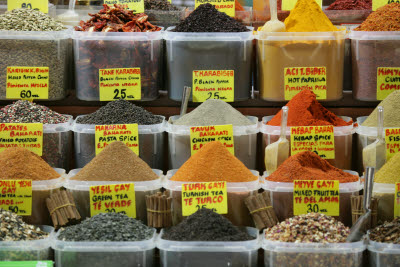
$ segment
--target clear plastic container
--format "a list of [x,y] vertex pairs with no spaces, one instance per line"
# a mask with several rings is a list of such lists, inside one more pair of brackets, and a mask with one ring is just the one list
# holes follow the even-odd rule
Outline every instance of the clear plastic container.
[[[274,182],[266,180],[267,174],[264,172],[262,187],[265,191],[269,191],[270,193],[272,205],[279,221],[283,221],[294,216],[293,211],[293,195],[294,187],[293,183],[279,182]],[[351,196],[357,196],[363,188],[362,182],[358,181],[359,182],[341,183],[339,185],[339,216],[335,216],[335,218],[343,223],[347,226],[352,226],[351,200]],[[358,173],[351,171],[344,171],[357,176],[358,176]]]
[[154,25],[155,25],[166,28],[179,24],[185,17],[186,12],[186,8],[179,8],[181,9],[176,11],[154,10],[145,10],[145,14],[148,15],[148,21]]
[[[167,125],[169,153],[168,160],[169,158],[169,169],[178,169],[191,157],[190,134],[190,128],[193,126],[175,125],[172,123],[181,117],[178,115],[175,116],[171,116]],[[248,116],[248,117],[254,124],[247,126],[233,126],[235,155],[248,169],[256,169],[257,161],[257,133],[259,132],[258,121],[258,117]]]
[[[243,9],[245,10],[235,10],[235,14],[234,19],[239,22],[245,25],[246,26],[252,26],[253,16],[253,8],[249,6],[243,6]],[[194,7],[189,7],[191,8],[188,8],[185,14],[185,18],[191,14],[194,10]]]
[[68,177],[63,186],[69,190],[70,190],[75,200],[76,206],[82,218],[90,217],[90,186],[104,185],[126,183],[133,183],[135,191],[136,215],[136,219],[143,221],[145,223],[147,222],[146,195],[150,195],[156,193],[160,191],[162,187],[162,178],[163,174],[161,170],[152,169],[157,175],[160,179],[148,181],[86,181],[70,180],[82,169],[74,169],[69,172]]
[[84,32],[74,31],[73,33],[75,64],[75,81],[77,97],[81,100],[92,101],[99,101],[99,69],[122,68],[140,68],[141,74],[141,101],[148,101],[156,99],[159,95],[159,90],[163,90],[163,74],[162,70],[163,64],[163,50],[162,31],[152,32],[133,32],[129,33],[123,32]]
[[335,266],[358,267],[367,266],[363,264],[363,254],[366,249],[366,246],[363,241],[348,243],[296,243],[286,242],[270,241],[265,239],[265,232],[264,230],[262,245],[263,250],[264,248],[264,262],[266,267],[286,267],[293,266],[306,267]]
[[373,267],[393,267],[400,266],[400,245],[398,244],[385,243],[377,242],[369,240],[367,248],[368,250],[370,266]]
[[48,237],[42,239],[25,241],[0,241],[0,261],[35,261],[50,260],[52,259],[51,244],[54,235],[54,231],[53,227],[42,225],[44,226],[37,226],[43,231],[49,233]]
[[379,200],[378,204],[377,217],[378,223],[383,223],[386,221],[392,221],[394,218],[394,212],[395,190],[395,184],[375,183],[374,182],[373,191],[373,197],[378,198]]
[[214,267],[221,266],[240,267],[244,266],[249,267],[256,267],[258,263],[258,251],[260,247],[259,233],[257,229],[248,227],[245,230],[256,239],[247,241],[233,241],[229,242],[221,241],[173,241],[162,239],[164,232],[164,228],[161,232],[157,240],[157,247],[160,251],[160,259],[162,267],[175,267],[179,266],[202,267],[207,266]]
[[[258,178],[257,180],[250,182],[227,182],[228,208],[228,214],[223,215],[226,217],[235,225],[240,226],[254,226],[254,223],[247,207],[244,201],[247,197],[256,194],[260,188],[260,183]],[[169,170],[164,180],[163,186],[172,198],[172,221],[173,225],[180,223],[185,218],[182,214],[182,184],[191,183],[194,182],[188,182],[172,181],[170,180],[177,170]],[[256,171],[252,171],[253,175],[259,177],[259,173]]]
[[400,51],[398,48],[400,45],[400,32],[396,31],[386,32],[350,31],[349,38],[351,39],[352,61],[353,95],[355,99],[363,101],[377,101],[377,69],[380,67],[400,67],[400,63],[398,59],[400,56]]
[[334,25],[349,24],[361,24],[368,16],[368,15],[372,13],[372,10],[324,10],[325,14]]
[[342,98],[343,84],[344,53],[345,49],[345,38],[346,32],[342,26],[338,32],[276,32],[272,33],[262,32],[258,32],[256,39],[257,41],[257,86],[260,92],[261,99],[272,101],[285,101],[285,93],[284,68],[297,67],[326,67],[326,78],[327,82],[326,99],[319,99],[322,101],[334,101]]
[[[352,169],[352,157],[353,139],[353,135],[356,129],[353,123],[352,125],[346,126],[334,127],[335,158],[336,159],[329,159],[328,162],[334,166],[340,169]],[[280,136],[280,126],[276,126],[268,125],[266,124],[275,116],[267,116],[262,119],[260,130],[263,135],[263,160],[265,155],[265,147],[270,144],[277,141]],[[290,137],[291,127],[287,127],[286,134],[287,139],[290,141]],[[341,118],[348,122],[352,118],[343,116]]]
[[181,101],[184,86],[188,86],[192,87],[193,82],[192,78],[194,70],[234,70],[234,101],[246,100],[250,98],[252,87],[252,79],[253,31],[253,27],[247,27],[250,31],[246,32],[232,33],[200,33],[172,32],[174,27],[170,27],[164,34],[164,38],[166,41],[166,86],[168,90],[169,96],[172,100]]
[[52,246],[55,252],[55,262],[57,267],[112,267],[116,266],[127,267],[141,266],[142,267],[153,266],[155,248],[156,246],[155,240],[157,235],[155,230],[152,238],[148,240],[132,242],[118,242],[114,241],[104,242],[97,242],[93,241],[89,242],[78,242],[62,241],[57,239],[60,232],[58,232],[54,239]]
[[[164,147],[165,117],[163,117],[163,122],[158,124],[150,125],[138,125],[139,133],[139,157],[147,163],[151,168],[158,169],[164,169]],[[79,168],[83,167],[93,159],[96,155],[95,126],[94,124],[81,124],[77,123],[77,120],[86,115],[79,115],[75,121],[72,127],[74,134],[75,165]]]
[[71,33],[70,28],[62,31],[35,32],[25,31],[0,31],[0,58],[2,59],[0,63],[0,100],[6,100],[7,67],[17,66],[24,67],[49,67],[49,89],[48,99],[40,99],[43,100],[58,100],[63,99],[66,95],[66,81],[69,41]]

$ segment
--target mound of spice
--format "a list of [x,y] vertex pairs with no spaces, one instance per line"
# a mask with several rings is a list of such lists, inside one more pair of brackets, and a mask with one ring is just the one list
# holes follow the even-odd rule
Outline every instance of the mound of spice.
[[42,180],[49,180],[58,178],[61,176],[52,168],[40,157],[36,154],[24,148],[18,147],[8,148],[0,153],[0,180],[13,179],[20,179],[37,181]]
[[68,121],[69,117],[65,115],[60,114],[44,106],[36,104],[27,100],[19,100],[11,104],[6,106],[0,109],[0,123],[32,123],[55,124],[64,123]]
[[374,12],[370,14],[367,18],[361,25],[354,29],[356,31],[400,31],[400,3],[392,3],[386,5],[379,8]]
[[267,177],[266,176],[266,180],[277,182],[287,182],[289,183],[295,180],[339,180],[340,183],[356,182],[360,179],[358,176],[347,173],[331,165],[327,160],[323,159],[316,154],[310,151],[306,151],[297,154],[290,157],[286,160],[279,166],[277,170]]
[[331,4],[326,10],[371,10],[372,8],[372,1],[370,0],[337,0]]
[[389,222],[385,222],[385,223],[371,230],[369,236],[370,240],[377,242],[386,243],[400,244],[400,218],[398,217],[393,220],[393,221]]
[[310,213],[301,215],[290,218],[271,228],[268,228],[265,233],[265,237],[267,240],[283,242],[304,243],[341,243],[346,242],[346,239],[350,232],[350,229],[340,222],[329,216],[318,213]]
[[177,25],[173,31],[178,32],[245,32],[250,31],[244,25],[227,15],[226,13],[218,11],[213,5],[207,3],[199,6],[183,21]]
[[0,15],[0,30],[23,31],[61,31],[67,28],[61,23],[55,20],[48,15],[39,11],[32,9],[22,8],[20,9],[13,9],[15,10],[5,12],[5,14]]
[[222,143],[218,141],[213,141],[203,146],[197,153],[192,156],[182,165],[171,179],[173,181],[202,182],[220,181],[235,182],[248,182],[257,180],[259,178],[252,174],[250,170],[246,168],[244,164],[228,151]]
[[191,112],[183,116],[177,120],[172,123],[176,125],[197,126],[221,125],[230,124],[234,126],[243,126],[255,124],[243,115],[229,104],[221,100],[209,99],[203,103]]
[[400,182],[400,178],[399,174],[400,170],[400,153],[396,153],[390,160],[383,165],[375,175],[374,180],[377,183],[394,184]]
[[377,127],[377,119],[378,107],[381,106],[384,108],[384,127],[400,127],[400,109],[399,105],[400,101],[400,91],[395,91],[392,93],[383,100],[378,105],[370,115],[362,124],[362,126],[371,127]]
[[85,220],[79,224],[61,229],[58,239],[64,241],[82,242],[89,241],[139,241],[151,239],[154,233],[154,229],[146,226],[140,221],[119,213],[101,213]]
[[28,224],[23,221],[21,216],[16,215],[16,214],[6,210],[0,209],[0,241],[21,241],[36,240],[46,238],[49,234],[43,231],[38,227]]
[[158,177],[146,163],[141,159],[128,147],[123,142],[117,141],[118,142],[113,142],[103,150],[74,176],[70,180],[91,181],[146,181],[158,179]]
[[167,0],[144,0],[145,10],[154,10],[171,11],[178,11],[179,9],[179,8],[173,5]]
[[[353,124],[353,121],[346,122],[344,120],[328,110],[324,107],[317,101],[315,93],[309,90],[303,90],[292,98],[287,105],[289,108],[287,126],[321,126],[325,125],[342,126],[347,126]],[[282,110],[281,110],[266,124],[276,126],[280,126],[281,122]]]
[[148,16],[145,13],[135,14],[132,12],[134,11],[126,10],[120,5],[115,4],[112,8],[106,4],[102,4],[104,8],[95,14],[89,14],[92,18],[86,21],[87,22],[81,21],[80,26],[76,26],[75,29],[77,31],[100,32],[150,32],[159,31],[162,29],[159,27],[151,24],[148,20]]
[[183,221],[177,225],[165,230],[162,238],[166,240],[181,241],[246,241],[256,239],[245,232],[244,232],[234,225],[227,219],[221,215],[214,212],[209,209],[203,208],[188,217]]
[[140,107],[133,104],[128,101],[120,99],[120,100],[110,102],[95,112],[77,119],[77,123],[82,124],[108,125],[117,124],[132,124],[147,125],[158,124],[164,121],[162,117],[151,113]]

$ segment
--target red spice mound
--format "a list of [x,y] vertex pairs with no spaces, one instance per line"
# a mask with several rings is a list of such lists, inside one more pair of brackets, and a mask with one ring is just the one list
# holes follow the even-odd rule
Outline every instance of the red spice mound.
[[[288,102],[287,106],[289,107],[288,118],[288,126],[321,126],[326,125],[341,126],[345,126],[353,124],[353,121],[346,122],[341,118],[337,116],[322,106],[316,99],[316,95],[312,91],[308,90],[303,90],[294,97]],[[274,116],[267,124],[274,126],[280,126],[281,122],[282,110]]]
[[302,152],[290,157],[280,165],[276,171],[266,178],[266,180],[277,182],[292,182],[295,180],[337,180],[341,183],[355,182],[358,181],[359,177],[345,172],[333,166],[325,160],[321,158],[313,152],[305,151],[307,152]]
[[372,1],[370,0],[337,0],[329,6],[326,10],[371,10],[372,8]]
[[375,12],[371,13],[363,23],[358,27],[353,30],[358,31],[400,31],[400,3],[392,3],[379,8]]

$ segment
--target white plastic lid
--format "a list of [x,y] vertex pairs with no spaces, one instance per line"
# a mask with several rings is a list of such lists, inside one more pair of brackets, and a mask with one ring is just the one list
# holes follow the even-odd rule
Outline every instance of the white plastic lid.
[[29,40],[36,40],[40,41],[49,40],[55,40],[70,39],[71,37],[72,31],[72,27],[70,26],[65,26],[67,29],[60,31],[12,31],[0,30],[0,40],[3,39],[8,39]]
[[395,40],[400,40],[400,31],[357,31],[351,30],[348,36],[350,39],[355,40],[386,40],[390,41]]
[[[373,127],[361,126],[368,117],[369,116],[362,116],[357,118],[357,122],[358,126],[356,130],[357,135],[358,134],[367,136],[372,137],[376,137],[377,135],[377,127]],[[384,129],[388,129],[397,128],[399,127],[384,127]],[[399,126],[400,128],[400,125]]]
[[170,41],[248,41],[254,39],[253,31],[254,27],[245,27],[250,30],[246,32],[175,32],[171,31],[176,27],[174,26],[167,28],[163,35],[165,40]]
[[92,40],[123,41],[152,41],[161,40],[163,34],[164,28],[160,26],[161,30],[160,31],[148,32],[93,32],[77,31],[73,31],[72,36],[72,40]]
[[368,238],[368,245],[367,247],[369,251],[377,253],[388,254],[395,254],[395,257],[398,257],[398,254],[400,254],[400,244],[386,243],[379,242],[373,241]]
[[344,40],[346,37],[346,27],[337,27],[340,31],[324,32],[270,32],[258,31],[255,37],[257,40],[266,41],[289,41],[293,42],[300,41],[311,41],[334,40]]

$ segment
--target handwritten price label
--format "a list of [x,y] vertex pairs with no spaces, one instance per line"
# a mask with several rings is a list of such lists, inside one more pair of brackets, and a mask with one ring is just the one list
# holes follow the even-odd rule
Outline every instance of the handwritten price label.
[[0,204],[0,208],[5,210],[9,210],[19,215],[25,215],[29,216],[32,212],[32,180],[0,180],[0,187],[1,193]]
[[311,151],[317,154],[322,158],[327,159],[335,159],[334,129],[333,126],[300,126],[296,127],[291,127],[291,156],[301,152],[306,151]]
[[119,99],[134,100],[141,100],[141,73],[140,68],[116,68],[114,69],[99,69],[99,87],[100,101],[114,101]]
[[305,89],[313,91],[316,95],[317,99],[322,99],[322,100],[327,98],[326,73],[326,67],[294,67],[292,68],[284,68],[284,84],[285,100],[290,100],[297,94]]
[[194,213],[199,209],[204,208],[211,209],[217,213],[222,214],[228,214],[227,197],[227,185],[225,181],[223,182],[192,183],[182,185],[182,216],[189,216]]
[[112,6],[115,4],[121,5],[124,7],[122,8],[128,9],[133,11],[133,13],[144,13],[144,0],[104,0],[104,4],[106,4]]
[[44,13],[48,13],[48,0],[7,0],[7,6],[8,11],[9,11],[20,8],[26,8],[38,10]]
[[6,149],[10,147],[22,147],[27,149],[35,153],[40,156],[42,156],[43,142],[43,124],[39,123],[2,123],[0,126],[0,151],[4,151]]
[[234,70],[194,70],[193,73],[193,102],[203,102],[209,99],[217,99],[222,100],[226,102],[234,102]]
[[294,215],[299,215],[308,213],[312,212],[316,212],[323,213],[330,216],[339,216],[339,180],[294,180],[293,207]]
[[199,5],[209,3],[215,6],[215,8],[219,10],[220,12],[224,12],[225,13],[231,17],[235,17],[235,1],[233,0],[195,0],[195,7],[196,9]]
[[119,124],[115,125],[96,125],[95,128],[96,152],[97,156],[106,146],[115,141],[119,141],[123,142],[134,152],[139,156],[139,135],[138,124]]
[[385,132],[386,153],[386,161],[390,160],[396,153],[400,152],[400,128],[392,128],[390,129],[386,129]]
[[377,100],[383,100],[389,95],[393,92],[397,90],[400,90],[400,68],[384,67],[379,67],[377,70]]
[[134,183],[127,183],[123,184],[106,185],[92,186],[90,188],[90,207],[91,217],[100,213],[108,213],[113,212],[126,214],[128,216],[132,218],[136,218],[136,207],[135,198]]
[[[297,0],[282,0],[282,5],[281,10],[284,11],[291,11],[295,6],[297,2]],[[322,0],[316,0],[317,4],[322,8]]]
[[7,99],[49,99],[49,67],[7,67],[7,73],[6,96]]
[[233,125],[217,125],[215,126],[201,126],[191,127],[190,129],[191,151],[191,155],[194,155],[196,153],[206,144],[213,141],[220,141],[234,156],[235,152],[234,150]]

